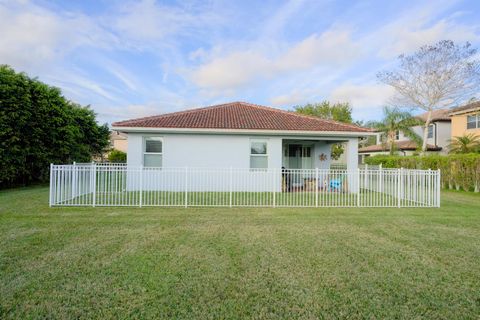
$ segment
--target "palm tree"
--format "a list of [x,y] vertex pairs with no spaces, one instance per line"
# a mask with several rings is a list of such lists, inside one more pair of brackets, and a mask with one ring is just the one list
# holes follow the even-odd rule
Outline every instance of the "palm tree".
[[384,117],[381,121],[373,123],[373,127],[383,134],[382,135],[389,148],[390,155],[394,154],[396,148],[395,144],[396,132],[402,132],[407,137],[418,145],[419,147],[422,141],[421,137],[412,130],[413,127],[424,123],[420,119],[415,118],[408,112],[402,111],[397,107],[384,107],[383,111]]
[[475,134],[471,133],[461,136],[457,136],[450,140],[450,144],[448,145],[449,153],[454,153],[459,154],[480,152],[480,136],[476,136]]

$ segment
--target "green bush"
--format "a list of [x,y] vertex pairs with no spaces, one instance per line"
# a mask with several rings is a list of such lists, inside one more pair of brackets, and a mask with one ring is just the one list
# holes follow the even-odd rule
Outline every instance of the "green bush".
[[114,163],[125,163],[127,158],[127,154],[125,152],[118,150],[114,149],[109,153],[108,158],[109,162]]
[[480,154],[473,154],[432,155],[422,156],[394,156],[382,155],[366,158],[365,163],[373,165],[381,165],[385,168],[396,168],[419,169],[426,170],[430,169],[435,170],[440,169],[442,186],[444,188],[480,192]]

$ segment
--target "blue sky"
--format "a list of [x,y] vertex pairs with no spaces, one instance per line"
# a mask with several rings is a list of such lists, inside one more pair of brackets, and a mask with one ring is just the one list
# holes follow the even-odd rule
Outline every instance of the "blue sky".
[[355,119],[378,119],[381,115],[381,108],[392,94],[390,88],[378,83],[375,76],[378,71],[394,67],[398,54],[412,52],[420,46],[445,39],[461,42],[469,41],[476,47],[480,47],[480,0],[462,1],[445,0],[431,1],[332,1],[152,1],[109,1],[105,0],[55,1],[0,0],[0,64],[8,64],[61,89],[66,97],[84,105],[92,105],[101,123],[239,100],[287,109],[295,105],[326,100],[351,102]]

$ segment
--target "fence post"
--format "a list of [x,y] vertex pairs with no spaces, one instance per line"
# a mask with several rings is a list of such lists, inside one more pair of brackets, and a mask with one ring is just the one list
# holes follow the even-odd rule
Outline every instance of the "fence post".
[[365,164],[365,169],[364,167],[365,173],[365,181],[364,183],[367,189],[369,188],[369,184],[368,169],[368,164]]
[[233,169],[234,168],[230,167],[230,175],[229,180],[230,178],[229,191],[229,206],[231,209],[232,205],[232,200],[233,178]]
[[441,185],[441,174],[440,169],[437,169],[437,186],[436,184],[437,191],[436,189],[437,197],[437,204],[436,202],[437,207],[440,207],[440,203],[441,191],[440,193]]
[[273,179],[272,184],[273,188],[272,193],[272,206],[275,207],[276,207],[276,178],[275,169],[272,169],[272,173]]
[[383,168],[382,163],[380,163],[378,177],[379,181],[378,186],[379,189],[378,192],[383,192]]
[[49,175],[50,181],[49,200],[49,207],[52,207],[53,203],[53,163],[50,163],[50,177]]
[[[355,191],[357,192],[357,207],[360,207],[360,176],[361,178],[360,173],[360,168],[357,168],[357,172],[356,185]],[[368,174],[367,167],[365,167],[364,171],[366,176]]]
[[77,195],[77,172],[76,163],[74,160],[72,170],[72,199],[74,199]]
[[92,175],[92,183],[93,191],[92,202],[92,206],[95,207],[96,203],[96,167],[96,163],[92,161],[92,171],[91,169]]
[[186,209],[188,206],[188,167],[185,167],[185,196],[184,194],[185,198],[185,203],[184,205]]
[[428,173],[427,186],[428,184],[427,191],[427,205],[428,207],[432,206],[433,202],[431,198],[432,197],[434,196],[435,192],[432,192],[432,169],[430,168],[428,168]]
[[139,187],[139,193],[140,191],[139,198],[139,205],[140,209],[142,207],[143,195],[143,165],[141,165],[140,168]]
[[398,181],[397,192],[398,208],[402,207],[401,206],[401,196],[402,180],[403,168],[399,168],[401,169],[398,169],[398,175],[397,177]]
[[318,203],[319,181],[319,171],[318,167],[316,167],[316,171],[315,186],[315,207],[318,207]]

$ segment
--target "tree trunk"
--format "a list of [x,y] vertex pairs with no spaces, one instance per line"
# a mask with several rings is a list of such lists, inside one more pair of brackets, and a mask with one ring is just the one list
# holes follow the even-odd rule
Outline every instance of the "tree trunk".
[[389,132],[388,136],[389,144],[389,154],[392,155],[394,154],[394,150],[395,136],[395,132]]
[[427,118],[425,122],[423,135],[422,152],[424,154],[426,153],[427,149],[428,130],[431,119],[432,109],[429,109],[429,110],[427,114]]

